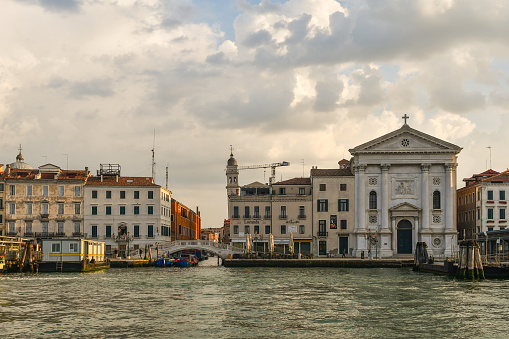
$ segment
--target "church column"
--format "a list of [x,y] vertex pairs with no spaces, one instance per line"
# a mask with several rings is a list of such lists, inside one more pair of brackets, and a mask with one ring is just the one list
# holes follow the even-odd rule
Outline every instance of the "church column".
[[414,230],[413,245],[412,252],[413,254],[416,247],[416,244],[419,240],[419,219],[418,217],[414,217]]
[[421,164],[421,173],[422,183],[421,187],[422,189],[421,193],[422,209],[422,218],[421,229],[429,229],[430,223],[430,205],[429,182],[429,174],[430,164]]
[[358,165],[359,177],[359,192],[358,199],[359,207],[356,211],[359,217],[359,230],[365,230],[366,228],[366,188],[365,171],[368,165],[362,164]]
[[453,175],[455,170],[456,164],[449,163],[444,165],[445,171],[445,185],[446,183],[445,192],[445,220],[446,230],[452,230],[454,226],[454,213],[455,195],[454,184],[453,180],[454,176]]
[[393,217],[391,218],[392,230],[392,249],[394,254],[398,253],[397,252],[397,231],[396,227],[395,218]]
[[382,230],[389,230],[389,220],[388,216],[389,204],[390,197],[389,196],[389,177],[388,172],[391,164],[381,164],[380,167],[382,172],[381,183],[381,220],[381,226]]

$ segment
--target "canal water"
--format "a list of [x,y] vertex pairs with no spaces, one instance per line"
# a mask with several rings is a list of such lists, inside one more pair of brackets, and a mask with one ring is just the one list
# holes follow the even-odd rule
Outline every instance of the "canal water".
[[231,268],[217,267],[217,260],[209,259],[197,267],[185,269],[166,268],[113,269],[93,273],[9,274],[0,277],[0,338],[109,338],[113,337],[132,338],[275,338],[286,337],[309,338],[365,338],[422,337],[426,338],[457,337],[507,338],[509,323],[509,281],[497,280],[478,282],[458,281],[445,277],[413,272],[409,269],[286,268]]

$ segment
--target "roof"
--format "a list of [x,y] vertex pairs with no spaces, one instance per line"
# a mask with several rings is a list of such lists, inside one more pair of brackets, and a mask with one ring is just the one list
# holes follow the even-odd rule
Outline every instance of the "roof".
[[491,169],[490,169],[488,170],[483,172],[479,174],[473,174],[472,177],[463,179],[463,181],[468,182],[466,183],[473,181],[471,182],[478,181],[483,181],[483,177],[485,179],[499,174],[500,173]]
[[101,181],[101,177],[93,176],[94,177],[89,177],[85,185],[100,186],[159,186],[154,183],[152,177],[129,177],[103,176]]
[[311,183],[311,179],[309,178],[293,178],[283,181],[274,183],[273,185],[310,185]]
[[242,186],[242,188],[261,188],[270,187],[267,185],[262,183],[255,181],[257,182],[255,182]]
[[[10,173],[4,172],[0,177],[1,180],[18,180],[54,180],[55,178],[54,174],[48,173],[42,173],[38,170],[30,169],[15,169],[10,169]],[[85,181],[87,178],[87,172],[84,170],[61,170],[57,175],[57,180],[80,180]]]
[[319,169],[313,168],[315,169],[311,169],[311,176],[324,176],[328,177],[341,176],[354,176],[350,168],[340,169]]
[[481,180],[484,182],[504,182],[509,181],[509,170],[505,171],[496,175],[491,176],[488,178]]

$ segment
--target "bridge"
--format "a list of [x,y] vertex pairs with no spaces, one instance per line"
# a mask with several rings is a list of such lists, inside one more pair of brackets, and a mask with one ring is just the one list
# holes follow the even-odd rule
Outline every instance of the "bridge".
[[159,242],[159,251],[164,253],[168,252],[171,254],[181,251],[186,250],[201,250],[213,253],[223,259],[227,259],[229,255],[238,254],[243,254],[244,250],[232,246],[227,244],[221,244],[216,242],[203,240],[176,240],[178,241],[166,242]]

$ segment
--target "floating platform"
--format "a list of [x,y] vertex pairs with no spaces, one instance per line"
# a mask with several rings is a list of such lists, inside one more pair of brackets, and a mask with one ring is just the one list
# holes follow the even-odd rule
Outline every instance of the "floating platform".
[[153,260],[133,259],[110,259],[110,266],[113,268],[125,268],[130,267],[128,268],[137,267],[145,267],[154,266],[154,262]]
[[315,258],[313,259],[227,259],[223,260],[223,265],[226,267],[336,267],[359,268],[390,268],[413,267],[413,259],[375,259],[339,258]]

